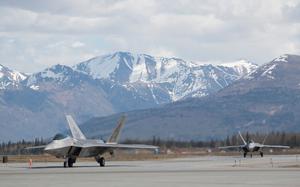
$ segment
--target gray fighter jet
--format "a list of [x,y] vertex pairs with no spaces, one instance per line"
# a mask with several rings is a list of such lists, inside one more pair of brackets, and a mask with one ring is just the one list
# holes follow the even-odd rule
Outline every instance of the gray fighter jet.
[[102,140],[92,139],[86,139],[86,138],[70,115],[67,115],[66,118],[68,122],[71,131],[72,137],[62,134],[56,134],[53,139],[49,144],[40,146],[30,147],[25,148],[28,149],[43,149],[45,153],[48,153],[57,157],[57,158],[61,158],[65,159],[64,163],[64,167],[72,167],[78,157],[94,157],[101,167],[105,167],[105,160],[102,155],[108,151],[112,156],[114,149],[151,149],[157,152],[158,151],[158,147],[150,145],[134,144],[119,144],[117,143],[120,133],[122,127],[125,121],[124,115],[120,120],[117,126],[114,130],[112,134],[106,142]]
[[239,133],[239,134],[244,144],[242,145],[233,146],[229,146],[219,147],[219,149],[232,149],[237,148],[241,151],[243,151],[244,158],[245,157],[246,157],[248,152],[252,153],[250,154],[251,158],[253,152],[259,152],[261,156],[262,157],[263,157],[263,153],[262,149],[265,148],[278,148],[285,149],[290,148],[289,146],[275,145],[264,145],[265,139],[266,141],[267,135],[265,138],[262,144],[258,143],[256,143],[252,140],[251,140],[248,142],[246,142],[240,132]]

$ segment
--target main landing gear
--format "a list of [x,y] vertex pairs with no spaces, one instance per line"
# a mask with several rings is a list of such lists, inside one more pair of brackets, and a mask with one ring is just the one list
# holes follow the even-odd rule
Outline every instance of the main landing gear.
[[[245,159],[247,155],[247,152],[244,152],[243,156],[244,156]],[[250,154],[251,159],[252,158],[252,154]]]
[[[259,152],[260,156],[263,157],[264,156],[263,152]],[[246,153],[245,151],[243,155],[245,159],[247,155],[247,152]],[[250,154],[251,159],[252,158],[252,154]]]
[[264,156],[263,152],[260,152],[260,156],[263,157]]
[[99,163],[100,167],[105,167],[105,158],[103,157],[98,156],[96,157],[95,158],[98,163]]
[[73,165],[76,161],[76,159],[72,158],[66,158],[63,164],[63,165],[65,168],[68,167],[73,167]]

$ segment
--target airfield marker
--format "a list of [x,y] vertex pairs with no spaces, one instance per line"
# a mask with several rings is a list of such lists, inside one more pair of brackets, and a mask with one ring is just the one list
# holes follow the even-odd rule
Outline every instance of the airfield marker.
[[270,159],[270,163],[272,166],[273,169],[273,161],[271,157]]
[[29,167],[31,170],[32,166],[32,159],[29,159]]

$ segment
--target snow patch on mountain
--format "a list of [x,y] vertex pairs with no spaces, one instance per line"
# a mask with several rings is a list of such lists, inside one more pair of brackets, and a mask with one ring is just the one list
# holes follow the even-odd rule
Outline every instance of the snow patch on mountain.
[[272,74],[274,69],[276,68],[277,64],[273,64],[269,67],[267,67],[267,68],[262,74],[262,76],[265,76],[271,79],[275,79],[274,75],[273,77]]
[[41,77],[43,78],[47,78],[52,79],[63,80],[61,79],[65,76],[61,73],[54,72],[52,69],[47,69],[47,70],[41,73]]
[[86,73],[90,75],[95,79],[109,78],[111,73],[116,69],[118,68],[118,62],[120,59],[121,58],[117,55],[113,54],[107,54],[109,55],[105,55],[93,58],[85,62],[75,65],[76,66],[72,67],[78,71]]
[[[131,75],[129,77],[129,81],[130,83],[142,81],[142,82],[146,82],[147,76],[147,69],[145,61],[146,61],[144,56],[137,55],[139,56],[135,56],[131,65],[131,68],[129,65],[126,66],[128,66],[131,71]],[[125,60],[123,60],[127,62],[128,63],[125,57]]]
[[35,85],[31,85],[30,88],[33,90],[39,90],[39,86]]
[[26,75],[15,70],[12,70],[2,65],[0,65],[0,89],[15,88],[19,88],[17,87],[21,86],[20,82],[24,80],[28,77]]
[[[39,85],[45,82],[54,82],[59,85],[63,85],[65,84],[69,86],[71,86],[81,81],[80,78],[86,78],[84,77],[77,77],[77,79],[72,82],[72,79],[80,74],[76,71],[75,71],[70,67],[63,65],[58,64],[46,69],[45,70],[31,75],[24,81],[26,86],[34,90],[39,90],[40,86]],[[86,76],[85,73],[84,76]]]
[[130,84],[148,84],[155,85],[150,93],[156,94],[153,89],[158,88],[164,90],[169,94],[172,101],[174,101],[191,96],[202,96],[207,95],[227,86],[237,79],[238,79],[257,68],[258,66],[247,61],[243,60],[217,65],[207,64],[196,62],[185,61],[178,58],[155,57],[144,54],[134,54],[127,52],[117,52],[112,54],[97,57],[78,64],[73,67],[74,70],[87,74],[96,79],[103,79],[127,85]]
[[250,80],[256,78],[256,79],[261,78],[265,78],[271,80],[276,79],[276,75],[275,75],[277,70],[279,66],[283,65],[289,62],[289,59],[290,55],[284,54],[286,55],[282,55],[274,59],[270,62],[261,66],[258,68],[257,68],[246,76],[243,78]]
[[240,61],[236,61],[227,63],[222,63],[220,66],[232,68],[240,75],[238,76],[242,76],[247,74],[256,69],[257,69],[258,65],[245,60],[238,60]]
[[282,55],[278,57],[273,60],[275,62],[289,62],[287,60],[288,56],[289,55],[285,54],[283,55]]

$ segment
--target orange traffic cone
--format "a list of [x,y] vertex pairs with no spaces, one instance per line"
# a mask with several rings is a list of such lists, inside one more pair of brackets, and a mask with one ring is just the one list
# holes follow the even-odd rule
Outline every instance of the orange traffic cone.
[[29,159],[29,167],[31,170],[32,166],[32,159]]

